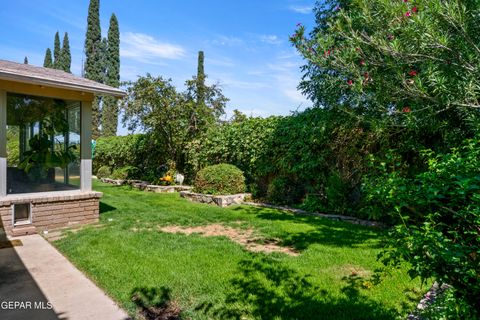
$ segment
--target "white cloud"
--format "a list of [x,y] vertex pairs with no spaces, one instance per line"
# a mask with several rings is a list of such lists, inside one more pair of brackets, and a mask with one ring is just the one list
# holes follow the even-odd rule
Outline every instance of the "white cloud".
[[236,37],[220,35],[221,36],[217,36],[216,39],[212,40],[212,43],[216,45],[228,46],[230,47],[243,45],[244,43],[245,42],[241,39]]
[[289,9],[297,13],[304,14],[308,14],[312,13],[313,7],[314,6],[290,6]]
[[278,36],[274,35],[260,35],[260,40],[265,43],[270,44],[277,45],[282,43],[283,42]]
[[128,58],[145,63],[152,63],[159,64],[158,59],[179,59],[185,56],[186,49],[178,45],[159,41],[152,36],[142,33],[127,32],[121,35],[121,57]]

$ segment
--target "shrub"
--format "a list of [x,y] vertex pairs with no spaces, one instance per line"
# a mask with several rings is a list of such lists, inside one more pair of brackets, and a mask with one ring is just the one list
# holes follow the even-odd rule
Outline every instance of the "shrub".
[[242,171],[235,166],[228,164],[219,164],[217,165],[209,166],[203,169],[198,172],[194,184],[195,192],[210,194],[236,194],[245,192],[246,187],[245,184],[245,178]]
[[93,162],[93,172],[97,172],[100,167],[105,166],[115,169],[131,166],[138,168],[136,175],[128,178],[133,179],[140,179],[150,181],[163,175],[162,165],[167,162],[163,149],[153,135],[145,134],[134,134],[134,135],[110,137],[102,137],[97,140]]
[[411,178],[400,176],[394,165],[385,170],[385,161],[380,161],[379,165],[384,169],[383,179],[377,178],[364,189],[371,198],[379,198],[377,204],[397,216],[400,222],[392,231],[389,238],[390,244],[383,254],[384,263],[396,265],[404,259],[411,264],[410,275],[424,279],[433,278],[442,283],[447,283],[453,286],[456,297],[470,305],[473,310],[480,310],[480,277],[480,239],[479,235],[480,223],[480,140],[467,140],[461,147],[451,149],[449,153],[437,154],[429,150],[423,152],[427,169]]
[[138,170],[138,168],[131,166],[126,166],[114,170],[112,174],[112,178],[115,179],[122,180],[131,179],[137,176]]
[[97,171],[97,175],[96,173],[97,178],[101,179],[104,178],[110,177],[112,173],[111,168],[107,166],[101,166]]
[[292,177],[288,176],[279,176],[274,178],[268,187],[267,196],[267,200],[275,204],[284,204],[288,205],[298,203],[301,201],[305,193],[304,188],[300,182],[296,179]]

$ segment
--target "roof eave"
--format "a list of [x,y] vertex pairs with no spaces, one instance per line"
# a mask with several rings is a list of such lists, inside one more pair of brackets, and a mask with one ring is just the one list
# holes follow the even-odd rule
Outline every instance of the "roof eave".
[[5,80],[20,82],[29,84],[40,85],[51,87],[73,90],[78,91],[87,92],[99,95],[108,95],[113,96],[118,98],[122,98],[126,96],[126,93],[118,89],[114,89],[102,88],[87,86],[76,84],[71,84],[59,81],[52,80],[48,79],[43,79],[35,77],[28,77],[28,76],[12,74],[13,73],[0,72],[0,79]]

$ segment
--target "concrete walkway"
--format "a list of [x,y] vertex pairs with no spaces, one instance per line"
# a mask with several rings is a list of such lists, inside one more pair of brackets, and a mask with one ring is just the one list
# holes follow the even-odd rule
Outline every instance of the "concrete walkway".
[[[0,320],[14,319],[59,320],[57,319],[80,320],[98,319],[107,320],[120,320],[129,319],[128,315],[121,309],[101,290],[44,239],[38,235],[13,238],[21,240],[24,246],[0,249]],[[50,303],[53,309],[49,308]]]

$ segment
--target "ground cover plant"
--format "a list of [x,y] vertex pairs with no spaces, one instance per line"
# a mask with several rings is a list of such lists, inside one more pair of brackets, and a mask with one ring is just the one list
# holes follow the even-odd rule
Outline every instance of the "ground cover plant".
[[[245,206],[238,206],[227,209],[189,202],[180,198],[177,194],[155,194],[95,182],[95,189],[104,193],[101,204],[100,225],[85,228],[57,241],[53,244],[134,317],[137,306],[143,306],[143,314],[154,314],[163,310],[181,310],[182,318],[203,319],[309,319],[321,317],[325,319],[389,319],[404,315],[412,309],[420,297],[428,288],[417,281],[411,281],[404,268],[387,273],[380,283],[376,284],[373,274],[382,265],[375,259],[381,248],[382,230],[309,216],[298,216],[278,210]],[[253,250],[241,244],[242,234],[246,234],[256,248],[272,246],[291,249],[294,254]],[[229,233],[236,230],[239,241],[234,241]],[[207,228],[221,234],[217,236],[207,234]],[[177,228],[177,230],[162,230],[162,228]],[[191,232],[178,232],[189,228]]]

